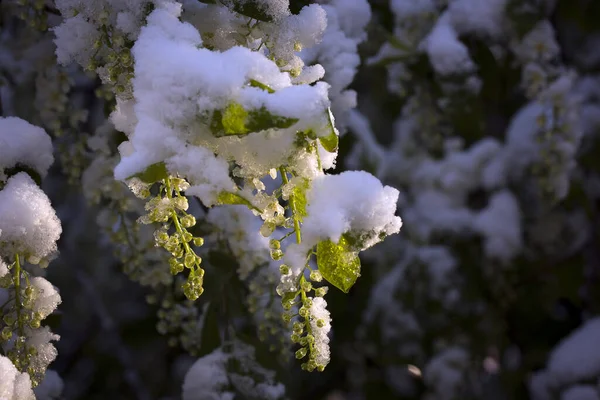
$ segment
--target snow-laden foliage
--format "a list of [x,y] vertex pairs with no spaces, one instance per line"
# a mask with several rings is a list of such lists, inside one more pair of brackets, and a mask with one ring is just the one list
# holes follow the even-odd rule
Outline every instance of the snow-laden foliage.
[[62,231],[61,224],[47,196],[34,180],[46,175],[53,158],[50,138],[44,130],[18,118],[0,118],[0,142],[4,143],[3,151],[8,151],[3,159],[3,177],[0,188],[0,299],[2,304],[0,310],[1,321],[0,342],[0,393],[3,398],[18,400],[36,398],[31,388],[36,386],[43,380],[48,366],[56,357],[57,353],[52,342],[60,337],[41,324],[57,307],[62,300],[55,287],[43,277],[31,275],[30,270],[25,268],[25,262],[44,268],[57,251],[57,243]]
[[488,399],[600,400],[598,358],[596,347],[599,283],[598,231],[600,98],[599,7],[594,1],[511,0],[6,0],[0,2],[0,399],[121,398],[150,399],[316,398],[440,400]]

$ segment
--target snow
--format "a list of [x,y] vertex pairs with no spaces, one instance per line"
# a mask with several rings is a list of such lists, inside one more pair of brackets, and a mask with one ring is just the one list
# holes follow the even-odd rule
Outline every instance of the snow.
[[424,40],[420,46],[427,52],[431,64],[436,72],[441,75],[448,75],[471,72],[476,67],[470,58],[467,47],[459,41],[457,32],[454,28],[451,23],[449,14],[444,13],[438,20],[434,28]]
[[[320,82],[313,86],[292,84],[289,73],[281,72],[278,66],[262,54],[243,47],[234,47],[222,52],[200,48],[201,40],[198,32],[191,24],[179,22],[178,17],[158,8],[148,18],[148,25],[143,28],[132,51],[135,61],[134,95],[136,103],[134,107],[121,107],[113,119],[129,133],[129,144],[122,146],[122,158],[115,170],[116,178],[122,180],[142,171],[148,166],[185,152],[188,146],[205,147],[227,161],[234,161],[241,166],[239,174],[259,178],[288,161],[299,150],[295,147],[296,132],[311,129],[320,137],[330,133],[327,112],[329,101],[327,97],[328,85]],[[215,137],[208,125],[210,117],[215,110],[223,110],[233,102],[248,110],[265,109],[274,115],[299,119],[297,123],[287,129],[271,129],[242,136]],[[274,94],[248,85],[249,80],[255,80],[274,89]],[[136,120],[135,128],[131,129],[127,119]],[[195,170],[201,165],[192,165]]]
[[19,372],[7,357],[0,355],[0,399],[5,400],[35,400],[35,396],[31,387],[31,382],[28,374]]
[[307,194],[308,205],[307,209],[308,217],[304,220],[303,229],[304,240],[312,244],[327,239],[337,242],[343,233],[349,232],[359,234],[368,234],[368,238],[362,243],[361,250],[365,250],[378,242],[377,236],[381,233],[388,235],[398,233],[402,224],[400,217],[395,216],[396,206],[399,194],[398,190],[388,186],[383,186],[379,180],[372,175],[363,171],[347,171],[337,175],[324,175],[316,178]]
[[[309,312],[311,316],[310,323],[312,333],[315,339],[314,345],[316,357],[315,362],[319,365],[325,366],[329,363],[330,359],[329,339],[328,335],[331,329],[331,319],[329,311],[327,309],[327,303],[323,297],[316,297],[315,298],[311,298],[312,302]],[[321,328],[317,324],[317,320],[322,320],[324,324]]]
[[600,336],[600,316],[589,320],[567,337],[562,340],[559,344],[552,352],[548,361],[547,370],[557,385],[572,383],[581,380],[591,379],[600,375],[600,346],[598,346],[598,339]]
[[505,23],[504,19],[507,0],[488,0],[484,1],[476,0],[454,0],[449,5],[449,12],[453,27],[461,34],[475,33],[481,36],[492,38],[498,38],[504,33]]
[[36,171],[42,178],[45,177],[50,166],[54,162],[52,143],[50,138],[44,130],[25,121],[19,118],[13,117],[8,117],[4,118],[0,117],[0,182],[6,179],[5,174],[7,169],[13,168],[19,164],[27,166]]
[[22,172],[10,177],[5,186],[0,192],[0,254],[11,259],[17,253],[28,258],[33,257],[43,259],[50,256],[57,251],[56,243],[62,232],[61,224],[54,211],[47,196],[26,173]]
[[488,206],[479,213],[475,218],[473,225],[474,229],[485,238],[484,251],[488,257],[498,259],[507,262],[513,258],[521,251],[523,243],[521,228],[521,214],[518,202],[513,194],[508,190],[503,190],[493,195],[489,201]]
[[49,281],[42,277],[33,277],[30,282],[36,292],[35,301],[32,309],[36,312],[40,313],[42,319],[44,319],[54,311],[61,302],[61,297],[56,289]]

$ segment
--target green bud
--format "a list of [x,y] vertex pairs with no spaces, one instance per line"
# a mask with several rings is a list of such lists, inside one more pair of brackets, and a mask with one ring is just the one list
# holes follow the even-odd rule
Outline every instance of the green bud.
[[163,243],[168,241],[169,240],[169,236],[168,233],[163,230],[157,230],[155,233],[155,238],[158,242],[162,242]]
[[300,335],[295,333],[294,332],[291,336],[291,341],[294,343],[299,343],[301,339]]
[[299,310],[299,315],[303,318],[307,318],[309,313],[309,311],[306,307],[302,306]]
[[326,286],[322,286],[324,287],[320,287],[315,290],[315,296],[320,297],[321,297],[325,296],[328,291],[328,287]]
[[40,328],[41,324],[40,320],[36,319],[32,319],[29,323],[29,325],[32,329],[36,329]]
[[186,268],[192,268],[194,265],[196,261],[196,257],[191,253],[187,253],[184,260],[184,264]]
[[303,332],[304,328],[304,324],[300,322],[295,322],[293,325],[293,329],[294,333],[300,334]]
[[[175,207],[183,211],[187,210],[189,206],[188,201],[186,197],[177,197],[172,200]],[[193,219],[195,225],[195,217],[191,216]],[[189,215],[188,213],[183,219]],[[192,224],[193,225],[188,225],[190,226],[194,225]]]
[[304,347],[295,352],[295,356],[297,359],[301,359],[305,357],[307,353],[307,349]]
[[273,223],[268,221],[264,221],[266,222],[261,226],[260,231],[261,235],[264,237],[268,237],[272,234],[276,227],[277,226]]
[[198,237],[193,239],[193,242],[195,246],[199,247],[204,245],[204,239],[200,237]]
[[[170,269],[170,273],[173,275],[176,275],[182,271],[183,271],[183,264],[179,263],[178,263],[174,265],[171,265]],[[181,265],[181,269],[180,267]]]
[[274,250],[277,250],[281,248],[281,245],[280,241],[275,239],[271,239],[270,242],[270,248]]
[[12,337],[12,329],[8,326],[2,329],[1,336],[2,340],[7,341]]
[[275,250],[271,250],[270,254],[272,259],[276,261],[281,259],[283,257],[283,253],[281,250],[277,249]]
[[168,238],[167,245],[174,248],[177,247],[180,243],[179,239],[177,234],[173,234],[169,239]]
[[307,308],[308,310],[311,306],[312,308],[313,303],[312,299],[308,298],[302,300],[303,306]]
[[318,270],[312,270],[309,277],[311,281],[317,282],[321,282],[323,278],[321,274]]
[[16,319],[12,313],[8,313],[3,317],[3,321],[9,326],[13,325],[16,320]]
[[183,227],[188,228],[189,228],[195,225],[196,224],[196,220],[194,216],[189,214],[188,214],[181,218],[181,223]]
[[318,319],[316,322],[317,327],[322,328],[325,326],[325,321],[322,319]]
[[282,264],[279,269],[281,274],[284,275],[286,275],[290,273],[290,268],[286,264]]
[[173,256],[177,258],[182,258],[184,255],[184,251],[183,247],[178,246],[172,253]]
[[304,292],[308,292],[312,290],[312,284],[310,282],[306,281],[303,281],[301,285],[302,289]]
[[182,236],[183,241],[187,243],[193,240],[193,235],[189,232],[184,232]]
[[315,343],[315,339],[313,335],[311,334],[307,334],[305,338],[307,343],[307,344],[311,345]]
[[128,51],[125,51],[120,54],[120,59],[123,64],[128,65],[131,63],[131,56]]

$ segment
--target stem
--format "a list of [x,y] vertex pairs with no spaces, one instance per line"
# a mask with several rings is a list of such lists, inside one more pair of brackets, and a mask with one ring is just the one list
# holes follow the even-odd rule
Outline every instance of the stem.
[[[300,223],[295,204],[295,199],[293,194],[290,194],[289,199],[289,203],[294,223],[294,231],[296,235],[296,240],[299,245],[301,242],[301,238]],[[300,290],[299,290],[302,300],[302,304],[305,304],[308,300],[306,292],[301,288],[306,281],[303,270],[300,275]],[[282,180],[284,184],[288,184],[289,182],[285,168],[281,166],[280,171],[282,176]],[[305,320],[304,324],[306,328],[308,334],[312,335],[312,328],[310,322],[310,315]],[[309,352],[312,354],[314,351],[314,345],[311,343],[309,343]]]
[[[293,220],[294,224],[294,230],[296,237],[296,241],[299,245],[301,242],[301,235],[299,218],[297,214],[295,203],[295,199],[293,194],[290,194],[289,198],[289,202]],[[289,183],[289,180],[287,176],[287,173],[284,167],[280,167],[280,171],[284,185]]]
[[[191,248],[188,243],[183,240],[183,236],[184,232],[179,222],[178,216],[175,210],[171,210],[171,218],[173,221],[176,230],[179,235],[182,239],[181,242],[184,247],[185,253],[193,253],[195,256],[195,252]],[[170,184],[170,179],[166,177],[165,182],[167,198],[172,199],[172,190]],[[190,273],[195,274],[196,270],[192,269]],[[197,265],[197,261],[195,261],[196,267]]]
[[289,231],[291,232],[286,233],[283,237],[279,239],[280,242],[284,240],[292,234],[295,232],[293,231]]
[[[305,324],[307,331],[307,333],[314,336],[312,332],[312,329],[309,318],[310,318],[310,312],[308,316],[305,320]],[[307,300],[307,296],[305,291],[301,289],[301,293],[302,303],[305,304]],[[300,278],[300,286],[302,289],[302,284],[306,282],[306,279],[304,275],[304,271],[302,271]],[[313,354],[314,350],[314,347],[313,343],[309,343],[309,353]]]
[[318,147],[318,143],[315,142],[314,146],[315,152],[317,159],[318,163],[318,167],[320,171],[323,171],[322,163],[321,160]]
[[15,305],[17,318],[18,332],[19,336],[24,336],[22,319],[21,318],[21,292],[20,294],[21,288],[20,280],[21,278],[21,270],[20,257],[18,253],[15,256],[14,278],[15,294]]

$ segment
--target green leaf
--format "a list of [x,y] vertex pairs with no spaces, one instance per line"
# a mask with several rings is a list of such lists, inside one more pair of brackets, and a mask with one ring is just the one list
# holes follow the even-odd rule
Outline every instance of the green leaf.
[[291,118],[273,115],[264,107],[257,110],[253,110],[249,112],[248,129],[251,131],[259,131],[273,128],[282,129],[288,128],[298,122],[298,118]]
[[330,240],[320,242],[317,246],[317,265],[324,279],[334,286],[346,293],[348,293],[350,289],[355,283],[360,274],[360,260],[356,251],[352,251],[348,241],[343,234],[337,245]]
[[332,153],[338,150],[339,139],[334,127],[333,117],[330,109],[328,107],[327,111],[328,115],[328,121],[330,132],[327,136],[319,137],[320,142],[325,150]]
[[224,111],[218,110],[214,112],[210,126],[213,133],[216,137],[231,136],[243,136],[253,132],[257,132],[273,128],[280,129],[288,128],[299,121],[295,118],[290,118],[274,115],[268,111],[264,106],[259,109],[247,111],[238,103],[233,102],[226,107]]
[[301,217],[307,217],[307,210],[306,212],[307,205],[306,192],[309,187],[309,181],[305,178],[302,183],[298,184],[293,188],[292,193],[296,214]]
[[217,200],[218,204],[223,205],[223,204],[236,205],[245,205],[249,207],[254,207],[248,200],[237,194],[229,192],[222,192],[218,195]]
[[237,194],[230,192],[224,192],[226,191],[220,193],[217,197],[217,205],[244,205],[251,209],[255,210],[259,212],[263,212],[253,205],[250,201],[243,197]]
[[136,177],[140,179],[143,183],[151,184],[162,180],[168,178],[168,172],[166,166],[164,162],[160,162],[153,164],[148,167],[144,171],[134,175],[128,178],[129,179]]
[[249,83],[251,87],[254,87],[259,88],[266,91],[271,94],[276,92],[275,91],[267,85],[264,84],[256,80],[252,79],[250,79]]
[[222,116],[222,123],[224,131],[226,135],[246,134],[250,132],[249,131],[246,126],[246,121],[248,117],[248,113],[240,104],[236,103],[231,103],[225,110]]
[[297,292],[285,292],[282,297],[282,301],[281,299],[282,304],[287,304],[285,303],[293,302],[297,296]]

